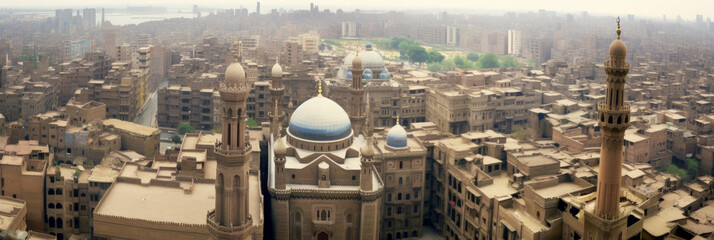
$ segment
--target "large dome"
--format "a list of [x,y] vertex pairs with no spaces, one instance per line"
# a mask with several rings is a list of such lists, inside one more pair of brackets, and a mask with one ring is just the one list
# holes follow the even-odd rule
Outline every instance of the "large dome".
[[[385,65],[384,61],[382,57],[378,52],[374,51],[360,51],[359,55],[362,61],[362,68],[377,69],[383,69]],[[347,55],[344,59],[343,65],[347,66],[352,66],[352,62],[356,54],[353,52]]]
[[312,141],[330,141],[342,139],[349,136],[352,132],[350,119],[342,107],[333,101],[321,95],[318,95],[301,104],[294,112],[290,119],[288,132],[295,137]]

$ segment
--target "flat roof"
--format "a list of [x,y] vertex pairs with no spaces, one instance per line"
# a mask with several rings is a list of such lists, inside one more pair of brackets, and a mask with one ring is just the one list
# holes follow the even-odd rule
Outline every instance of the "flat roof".
[[534,189],[535,193],[545,198],[552,198],[559,197],[564,195],[582,190],[584,187],[574,183],[570,182],[562,182],[564,183],[559,183],[552,186],[547,187],[538,189]]
[[[25,201],[19,199],[15,199],[8,197],[0,197],[0,230],[5,231],[9,229],[10,225],[17,219],[15,219],[21,210],[26,207]],[[18,219],[23,221],[25,219]]]
[[108,216],[124,217],[124,218],[177,223],[204,225],[206,224],[206,213],[215,208],[215,184],[194,182],[190,187],[192,191],[186,191],[180,187],[172,187],[143,184],[137,184],[118,181],[112,185],[111,189],[104,196],[101,203],[95,211],[96,214]]
[[117,119],[108,119],[103,121],[104,125],[110,126],[114,128],[133,133],[144,136],[151,136],[160,134],[160,130],[157,128],[149,127],[137,124],[132,122],[124,121]]

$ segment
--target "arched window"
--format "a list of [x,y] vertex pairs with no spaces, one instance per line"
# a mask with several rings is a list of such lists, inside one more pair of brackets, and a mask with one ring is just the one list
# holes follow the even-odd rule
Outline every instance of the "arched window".
[[327,214],[325,210],[322,210],[321,213],[321,219],[319,219],[323,221],[327,220]]
[[56,209],[62,209],[63,207],[61,203],[57,203],[56,205]]
[[417,231],[413,231],[412,233],[412,237],[416,238],[418,236],[418,232]]
[[48,222],[49,228],[55,228],[55,221],[54,217],[49,217]]
[[49,189],[48,191],[48,195],[54,195],[55,193],[54,189]]
[[54,209],[55,207],[56,206],[52,203],[49,203],[48,206],[49,209]]
[[323,180],[321,181],[326,181],[326,175],[322,175],[321,179]]
[[403,180],[401,176],[398,180],[398,184],[401,185],[403,184]]
[[352,214],[348,213],[346,216],[346,223],[350,224],[353,223],[352,216]]
[[60,229],[63,228],[62,224],[63,226],[62,218],[57,218],[56,221],[56,227]]
[[240,176],[236,175],[234,175],[234,179],[233,184],[234,187],[240,187],[241,185],[241,183]]
[[396,239],[401,239],[401,233],[397,232],[396,235]]
[[[227,128],[227,132],[228,134],[227,139],[227,143],[229,147],[231,144],[231,133],[232,135],[231,126],[233,124],[228,123]],[[230,110],[229,111],[230,113]]]
[[[296,212],[294,218],[294,238],[292,239],[302,239],[301,233],[302,219],[302,215],[300,212]],[[318,212],[319,214],[319,211]]]
[[403,161],[399,161],[399,169],[403,169]]
[[392,240],[393,238],[391,233],[387,234],[387,240]]

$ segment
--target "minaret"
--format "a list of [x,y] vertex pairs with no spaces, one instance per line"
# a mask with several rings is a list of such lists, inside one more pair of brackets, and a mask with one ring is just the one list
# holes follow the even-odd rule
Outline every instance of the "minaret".
[[207,215],[207,223],[211,239],[244,239],[249,238],[251,234],[252,218],[248,213],[249,205],[248,179],[251,147],[246,138],[247,129],[245,123],[246,119],[245,115],[246,101],[249,91],[246,81],[245,71],[239,63],[239,44],[235,44],[232,48],[234,57],[233,61],[228,67],[225,74],[225,82],[220,86],[219,91],[222,103],[222,139],[214,148],[217,162],[215,210]]
[[360,149],[361,156],[361,160],[360,189],[363,191],[373,191],[373,176],[374,172],[373,163],[374,159],[375,151],[372,140],[372,136],[370,128],[370,124],[371,120],[368,119],[365,128],[365,133],[366,141]]
[[[273,122],[271,127],[274,133],[275,133],[281,123],[280,119],[284,117],[284,114],[279,111],[279,109],[284,92],[285,88],[282,84],[282,79],[283,75],[282,68],[279,63],[279,59],[276,58],[276,62],[272,68],[271,72],[271,76],[272,82],[270,89],[272,99],[275,108],[272,114]],[[279,131],[278,134],[274,134],[276,138],[279,134]]]
[[363,101],[363,97],[364,89],[362,85],[362,75],[363,71],[362,64],[362,60],[359,54],[359,50],[357,50],[354,58],[353,58],[351,71],[352,75],[352,85],[350,88],[351,97],[350,102],[350,112],[349,117],[353,128],[354,136],[358,136],[365,118],[363,114]]
[[610,59],[604,63],[604,69],[607,75],[607,90],[606,101],[598,103],[598,118],[602,133],[602,139],[598,178],[596,203],[594,211],[586,216],[586,239],[619,239],[624,239],[623,235],[626,229],[626,219],[629,213],[619,207],[621,175],[623,158],[622,154],[624,134],[630,123],[630,106],[625,100],[624,90],[627,75],[630,67],[629,63],[625,62],[627,49],[624,43],[620,39],[621,30],[618,17],[617,38],[611,44],[609,50]]

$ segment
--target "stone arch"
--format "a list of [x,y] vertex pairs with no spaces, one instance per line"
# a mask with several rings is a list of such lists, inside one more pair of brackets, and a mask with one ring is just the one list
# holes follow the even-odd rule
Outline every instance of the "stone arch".
[[299,240],[302,239],[302,218],[303,220],[302,212],[298,210],[294,212],[293,227],[293,239]]
[[317,239],[320,240],[329,240],[329,238],[328,234],[324,232],[320,232],[317,236]]

